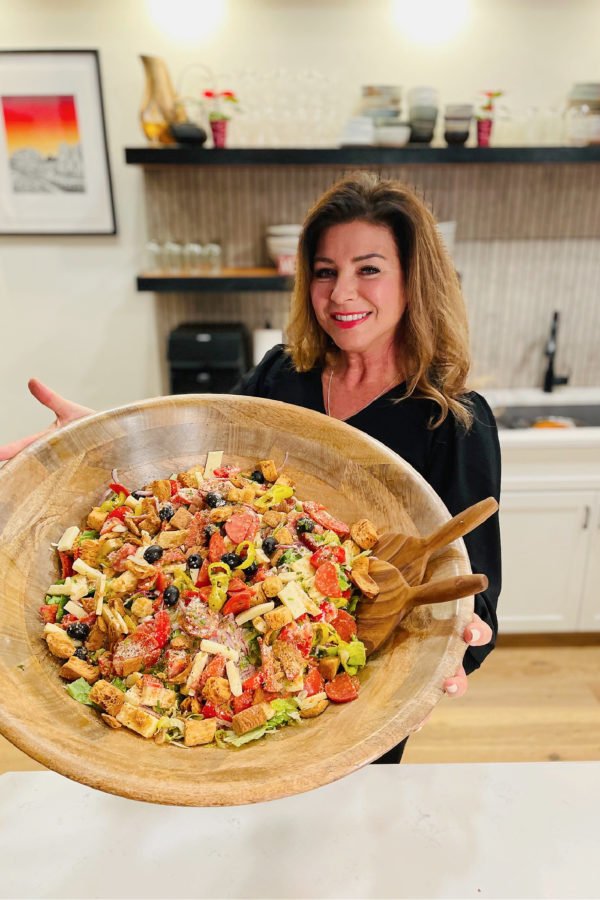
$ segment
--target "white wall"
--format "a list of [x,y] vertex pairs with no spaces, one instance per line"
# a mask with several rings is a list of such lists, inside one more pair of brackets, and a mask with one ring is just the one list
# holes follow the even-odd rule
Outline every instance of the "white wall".
[[349,109],[362,83],[432,84],[438,86],[442,103],[472,100],[477,89],[499,87],[507,91],[506,102],[515,107],[559,105],[574,81],[600,81],[598,46],[600,4],[594,0],[472,0],[465,27],[449,41],[431,46],[408,37],[394,18],[393,2],[383,0],[224,0],[224,18],[216,31],[205,35],[192,17],[176,18],[179,0],[164,0],[175,24],[186,24],[183,38],[165,33],[151,18],[146,0],[0,0],[2,49],[99,48],[119,233],[117,237],[45,238],[0,238],[0,298],[2,314],[2,349],[0,355],[0,444],[46,425],[51,416],[28,396],[26,380],[34,374],[62,393],[95,408],[106,408],[163,392],[158,366],[163,349],[158,343],[152,298],[134,289],[146,234],[141,170],[124,165],[124,146],[142,144],[137,118],[143,83],[139,53],[159,54],[166,60],[175,81],[186,63],[202,62],[231,79],[244,68],[270,72],[282,67],[294,74],[316,68],[338,86],[331,103]]

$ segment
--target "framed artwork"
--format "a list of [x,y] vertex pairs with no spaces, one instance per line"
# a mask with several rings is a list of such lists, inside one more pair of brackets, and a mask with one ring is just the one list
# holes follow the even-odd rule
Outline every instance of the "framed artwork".
[[0,51],[0,235],[113,235],[117,232],[105,127],[98,52],[94,50],[20,51]]

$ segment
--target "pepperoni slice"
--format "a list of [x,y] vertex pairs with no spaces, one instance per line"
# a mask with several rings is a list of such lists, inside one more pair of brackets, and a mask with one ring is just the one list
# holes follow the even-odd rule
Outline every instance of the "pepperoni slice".
[[216,532],[211,536],[209,544],[208,555],[210,562],[218,562],[225,553],[225,544],[223,538],[219,532]]
[[332,597],[336,598],[341,596],[341,590],[339,586],[336,567],[330,560],[320,565],[315,576],[315,587],[323,594],[327,597]]
[[342,640],[348,643],[357,632],[356,622],[350,614],[343,610],[339,610],[336,617],[331,623]]
[[250,513],[243,512],[234,514],[225,524],[225,530],[227,535],[233,543],[238,544],[247,539],[246,535],[253,525],[253,517]]
[[303,504],[305,512],[307,512],[313,520],[327,529],[332,531],[341,537],[347,537],[350,533],[349,527],[343,522],[334,518],[327,511],[322,505],[314,502],[308,501]]
[[325,684],[325,690],[329,699],[335,702],[348,702],[354,700],[358,697],[360,682],[356,676],[350,676],[345,672],[336,676],[332,681]]
[[323,691],[324,687],[324,682],[318,668],[311,668],[304,678],[304,689],[307,693],[307,696],[312,696]]

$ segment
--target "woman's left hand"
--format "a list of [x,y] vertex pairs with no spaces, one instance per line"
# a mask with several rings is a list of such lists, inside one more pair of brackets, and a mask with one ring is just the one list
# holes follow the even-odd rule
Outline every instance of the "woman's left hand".
[[[476,613],[471,622],[466,627],[463,635],[465,642],[471,646],[480,646],[489,643],[492,638],[492,631],[489,625],[482,620]],[[455,675],[445,680],[443,687],[447,694],[451,697],[455,698],[464,694],[467,689],[467,676],[465,672],[464,667],[460,665]]]

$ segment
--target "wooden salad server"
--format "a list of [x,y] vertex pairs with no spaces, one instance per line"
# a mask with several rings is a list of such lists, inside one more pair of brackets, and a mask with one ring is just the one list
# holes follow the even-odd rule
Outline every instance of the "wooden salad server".
[[358,637],[364,644],[368,655],[379,649],[404,617],[419,605],[452,601],[481,592],[487,588],[488,580],[484,574],[462,575],[449,577],[413,587],[409,585],[401,573],[391,564],[379,559],[371,559],[369,567],[369,576],[379,589],[379,594],[373,599],[363,599],[357,604],[356,616]]
[[498,510],[498,503],[494,497],[488,497],[463,511],[446,522],[426,537],[416,537],[400,534],[384,534],[374,548],[374,553],[379,557],[383,557],[401,571],[409,585],[421,584],[425,575],[427,564],[431,555],[435,552],[475,529]]

